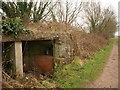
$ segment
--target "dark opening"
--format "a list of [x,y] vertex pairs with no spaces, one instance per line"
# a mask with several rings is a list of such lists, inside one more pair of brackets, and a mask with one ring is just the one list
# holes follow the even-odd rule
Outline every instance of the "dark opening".
[[6,43],[2,43],[2,66],[3,70],[11,76],[13,76],[14,73],[15,75],[14,69],[15,71],[14,60],[14,55],[13,57],[14,53],[13,48],[14,42],[4,42]]
[[38,72],[45,73],[50,71],[51,72],[54,66],[53,65],[54,61],[53,63],[53,42],[50,40],[42,40],[38,41],[23,41],[22,47],[24,48],[22,48],[23,54],[23,63],[24,67],[23,69],[25,73],[26,71],[26,73],[30,71],[34,71]]

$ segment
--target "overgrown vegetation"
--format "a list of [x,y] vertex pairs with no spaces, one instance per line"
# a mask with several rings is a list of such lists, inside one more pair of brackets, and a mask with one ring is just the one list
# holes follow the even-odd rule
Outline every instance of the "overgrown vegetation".
[[[110,8],[109,7],[103,8],[99,2],[77,2],[77,1],[73,4],[69,1],[62,2],[56,1],[53,4],[52,0],[48,1],[32,2],[32,0],[19,0],[19,2],[16,2],[13,0],[13,2],[2,2],[2,9],[4,13],[3,12],[3,16],[6,16],[10,18],[14,18],[19,17],[24,24],[28,24],[30,22],[47,21],[60,22],[71,25],[81,28],[82,28],[83,31],[86,31],[86,27],[88,32],[93,33],[97,33],[97,34],[102,36],[108,39],[109,39],[109,37],[113,36],[114,32],[115,32],[117,23],[116,18],[114,11]],[[83,20],[83,22],[79,22],[78,18],[82,20]],[[85,28],[81,27],[84,26]]]
[[28,34],[31,32],[23,27],[21,22],[19,18],[7,18],[3,20],[2,21],[2,33],[6,35],[11,35],[15,38],[18,38],[20,34],[21,33]]
[[35,78],[37,77],[32,74],[29,74],[25,75],[22,79],[18,80],[16,80],[12,78],[6,73],[3,71],[2,72],[2,85],[3,89],[6,88],[4,89],[9,88],[7,89],[12,88],[10,89],[17,88],[22,88],[20,89],[25,88],[45,88],[43,89],[48,90],[48,88],[55,88],[58,86],[54,83],[56,82],[50,82],[48,78],[47,77],[43,77],[41,74],[41,78],[42,79],[38,80]]
[[79,64],[78,61],[80,62],[81,60],[77,57],[75,57],[73,61],[78,63],[72,63],[68,65],[64,65],[63,67],[57,68],[55,73],[56,77],[56,79],[55,80],[58,85],[63,88],[78,88],[82,87],[81,88],[85,86],[86,84],[95,79],[96,79],[103,69],[104,66],[108,59],[109,54],[112,48],[112,43],[110,43],[106,48],[102,49],[94,54],[91,58],[90,60],[86,60],[86,63],[85,61],[84,65]]
[[[48,80],[42,82],[43,85],[39,84],[42,83],[32,76],[27,76],[27,80],[25,77],[25,81],[19,82],[18,83],[18,88],[20,83],[20,88],[21,87],[25,87],[29,86],[30,88],[34,86],[35,87],[40,87],[44,85],[44,87],[50,88],[51,84],[49,83],[56,82],[60,87],[69,88],[80,87],[84,87],[84,85],[92,80],[93,80],[99,75],[101,70],[103,69],[104,65],[106,62],[110,51],[112,47],[112,43],[107,47],[101,50],[100,49],[104,47],[107,43],[109,38],[112,36],[116,29],[116,17],[113,10],[109,8],[108,7],[103,9],[100,4],[100,3],[89,2],[85,3],[80,2],[80,3],[76,2],[75,6],[70,2],[66,0],[65,3],[60,2],[56,1],[53,5],[52,1],[42,2],[41,0],[38,4],[38,2],[32,2],[32,0],[19,0],[19,3],[14,0],[12,1],[14,2],[2,2],[2,6],[1,8],[3,11],[3,18],[5,17],[2,22],[2,33],[6,35],[11,35],[15,38],[18,38],[20,34],[30,34],[29,30],[23,29],[26,24],[32,28],[31,22],[37,26],[37,30],[40,30],[44,32],[47,30],[56,31],[69,32],[69,31],[74,34],[71,34],[71,43],[74,44],[73,47],[76,57],[74,59],[72,63],[56,68],[55,73],[55,79],[50,80],[47,78]],[[8,82],[5,81],[7,80],[3,80],[4,82],[3,84],[7,83],[8,84],[7,85],[11,84],[10,79],[14,82],[11,86],[14,88],[16,84],[16,80],[14,80],[9,76]],[[34,22],[38,22],[40,21],[46,21],[41,24],[42,25],[38,24],[38,25]],[[91,32],[90,33],[86,33],[80,32],[79,31],[81,27],[83,31]],[[83,18],[83,24],[79,23],[79,18]],[[91,57],[90,60],[86,60],[83,65],[83,60],[90,57]],[[83,17],[81,13],[81,12],[85,14],[84,19]],[[59,25],[58,23],[65,24],[63,25]],[[82,60],[81,60],[76,56],[79,56]],[[84,29],[82,26],[86,27]],[[90,55],[94,54],[92,57]],[[94,52],[99,51],[96,53]],[[28,82],[26,81],[29,80]]]
[[[18,81],[17,81],[13,79],[4,72],[3,75],[3,87],[12,88],[43,88],[58,88],[56,87],[63,88],[81,88],[85,86],[86,84],[95,79],[99,76],[104,66],[108,59],[109,54],[112,48],[112,43],[110,43],[107,47],[102,49],[94,54],[91,58],[84,61],[80,60],[80,58],[76,56],[72,62],[73,63],[67,64],[69,65],[64,65],[55,69],[54,73],[54,77],[51,79],[45,76],[40,75],[39,80],[38,80],[35,78],[37,77],[32,74],[25,75],[22,80]],[[12,84],[11,82],[12,80]]]

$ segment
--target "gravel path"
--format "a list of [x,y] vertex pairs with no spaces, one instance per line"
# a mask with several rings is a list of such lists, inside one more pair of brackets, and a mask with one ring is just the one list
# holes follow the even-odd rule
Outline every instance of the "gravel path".
[[99,79],[97,79],[91,83],[91,84],[86,87],[87,88],[118,88],[118,47],[115,43],[113,46],[113,48],[111,52],[111,56],[110,54],[109,60],[105,66],[105,68],[104,68],[102,73],[101,73],[100,77],[97,78]]

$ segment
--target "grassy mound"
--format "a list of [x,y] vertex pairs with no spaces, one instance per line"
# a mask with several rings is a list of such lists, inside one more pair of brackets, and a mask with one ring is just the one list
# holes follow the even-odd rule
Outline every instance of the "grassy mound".
[[[109,54],[112,48],[112,44],[109,44],[107,47],[97,52],[92,56],[90,60],[86,60],[86,61],[83,66],[81,63],[82,61],[78,58],[80,57],[75,57],[73,61],[75,62],[73,63],[72,61],[72,63],[68,65],[64,65],[63,67],[57,68],[55,73],[56,77],[55,82],[56,80],[56,84],[57,82],[59,86],[63,88],[78,88],[83,87],[89,82],[92,80],[96,79],[96,78],[100,73],[103,69],[104,66],[108,59]],[[78,62],[79,60],[79,64]],[[76,62],[78,63],[75,63]]]

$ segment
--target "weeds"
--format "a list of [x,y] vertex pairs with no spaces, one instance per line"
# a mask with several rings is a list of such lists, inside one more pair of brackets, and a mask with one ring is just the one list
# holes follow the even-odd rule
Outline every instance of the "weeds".
[[[65,65],[61,67],[56,69],[55,76],[56,76],[55,81],[61,88],[81,88],[85,86],[86,84],[95,79],[99,76],[103,69],[106,62],[107,62],[109,55],[110,52],[112,48],[112,43],[110,43],[106,48],[102,49],[94,54],[91,58],[91,59],[86,61],[84,64],[85,65],[80,66],[82,65],[75,63],[68,64],[70,65]],[[75,57],[73,61],[79,61],[81,60],[77,57]]]

